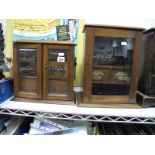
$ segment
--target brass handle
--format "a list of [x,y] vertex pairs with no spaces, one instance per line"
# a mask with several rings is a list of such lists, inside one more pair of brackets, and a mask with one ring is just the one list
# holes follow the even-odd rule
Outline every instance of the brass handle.
[[124,81],[129,82],[130,78],[127,73],[123,72],[117,72],[114,76],[116,77],[114,78],[120,81]]
[[93,80],[100,80],[104,77],[104,73],[100,71],[94,71],[93,74]]

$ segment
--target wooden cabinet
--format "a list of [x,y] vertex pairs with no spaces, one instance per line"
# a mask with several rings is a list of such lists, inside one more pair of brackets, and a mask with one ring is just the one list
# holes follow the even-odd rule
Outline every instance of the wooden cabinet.
[[150,106],[155,105],[155,28],[151,28],[151,29],[144,31],[143,36],[143,51],[142,49],[143,55],[141,63],[142,68],[141,71],[141,77],[139,83],[139,89],[140,93],[138,95],[138,102],[143,106]]
[[75,44],[68,42],[41,41],[27,41],[21,40],[23,41],[18,41],[14,43],[14,78],[15,96],[20,97],[36,99],[41,99],[64,100],[73,100],[74,93],[73,92],[73,84],[74,52],[74,48]]
[[86,36],[85,55],[84,81],[83,100],[84,103],[98,103],[102,104],[107,103],[136,103],[136,90],[137,90],[140,66],[141,48],[142,34],[143,28],[118,27],[117,26],[85,25],[84,31]]

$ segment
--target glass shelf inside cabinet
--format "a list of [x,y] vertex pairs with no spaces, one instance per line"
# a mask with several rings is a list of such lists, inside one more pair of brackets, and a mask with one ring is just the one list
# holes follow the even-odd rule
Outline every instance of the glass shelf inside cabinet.
[[37,58],[36,53],[36,49],[18,49],[18,56],[19,62],[18,60],[19,70],[19,81],[21,81],[23,82],[20,82],[19,87],[20,91],[29,92],[35,92],[36,90],[36,60]]
[[67,51],[65,50],[51,49],[47,52],[49,53],[48,66],[48,94],[61,95],[67,95],[67,91],[68,81],[67,83],[68,77],[68,58]]
[[94,43],[93,64],[92,85],[92,95],[127,95],[129,94],[130,86],[131,74],[132,62],[134,47],[134,39],[126,38],[120,38],[100,37],[95,37]]

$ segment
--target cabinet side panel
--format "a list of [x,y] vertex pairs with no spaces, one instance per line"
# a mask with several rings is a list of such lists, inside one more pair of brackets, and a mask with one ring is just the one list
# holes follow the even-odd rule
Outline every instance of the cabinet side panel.
[[68,69],[69,73],[68,77],[69,75],[68,82],[68,100],[72,100],[73,98],[73,85],[74,81],[73,83],[74,79],[74,71],[73,73],[74,69],[74,46],[71,46],[68,54],[69,58],[68,57],[69,63],[68,61],[69,64]]
[[14,92],[15,96],[18,96],[18,74],[17,69],[18,71],[18,67],[17,62],[18,64],[17,50],[16,44],[14,44],[13,51],[13,72],[14,86]]
[[88,102],[90,100],[91,94],[91,90],[92,88],[91,89],[92,85],[91,87],[92,79],[92,67],[93,59],[92,61],[93,57],[94,43],[94,29],[92,28],[87,29],[86,27],[86,39],[85,52],[84,73],[84,78],[83,93],[83,100],[84,102]]

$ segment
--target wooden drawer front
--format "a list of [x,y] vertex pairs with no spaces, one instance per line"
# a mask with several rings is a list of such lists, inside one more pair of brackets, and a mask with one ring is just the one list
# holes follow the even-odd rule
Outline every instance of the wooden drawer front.
[[130,77],[127,71],[127,70],[113,69],[111,69],[110,74],[110,83],[115,84],[128,84],[130,81]]
[[61,62],[51,61],[49,64],[49,78],[51,79],[53,79],[57,80],[55,79],[60,80],[67,80],[68,78],[68,63],[67,62],[63,63]]
[[94,69],[93,71],[93,75],[92,76],[93,82],[98,83],[108,83],[109,81],[109,69]]

